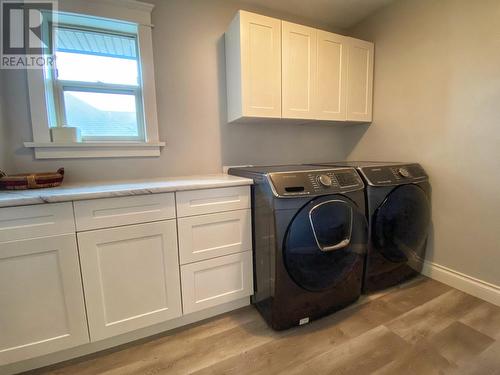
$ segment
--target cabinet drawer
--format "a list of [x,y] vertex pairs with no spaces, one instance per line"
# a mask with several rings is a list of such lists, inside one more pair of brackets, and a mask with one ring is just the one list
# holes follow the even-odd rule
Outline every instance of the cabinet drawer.
[[250,209],[245,209],[198,216],[187,217],[178,219],[178,227],[180,263],[184,264],[239,252],[251,250],[251,213]]
[[173,193],[166,193],[162,194],[157,194],[134,196],[88,200],[74,202],[75,210],[76,225],[77,231],[82,231],[103,228],[157,221],[175,218],[175,201]]
[[176,228],[175,220],[106,229],[78,233],[81,266],[91,340],[96,341],[132,331],[159,323],[181,316],[181,297]]
[[176,193],[177,203],[177,216],[182,217],[226,211],[250,208],[250,186],[235,187],[189,191],[180,192]]
[[37,205],[16,207],[0,208],[0,242],[4,242],[9,241],[71,233],[75,233],[75,228],[73,216],[73,208],[70,202],[65,203],[43,204]]
[[253,282],[252,251],[246,251],[246,252],[234,254],[181,266],[181,276],[183,307],[184,314],[187,314],[249,296],[253,293]]

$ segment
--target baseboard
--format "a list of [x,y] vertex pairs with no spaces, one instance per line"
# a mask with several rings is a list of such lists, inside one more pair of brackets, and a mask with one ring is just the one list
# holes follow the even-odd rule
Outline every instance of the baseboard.
[[246,306],[250,305],[250,298],[246,297],[241,299],[193,313],[152,326],[118,336],[73,348],[43,356],[3,366],[0,366],[0,375],[10,375],[39,368],[95,353],[104,350],[125,344],[151,336],[157,335],[170,330],[222,314]]
[[464,292],[491,303],[500,306],[500,286],[489,283],[435,263],[426,260],[423,265],[422,274],[426,276],[441,282]]

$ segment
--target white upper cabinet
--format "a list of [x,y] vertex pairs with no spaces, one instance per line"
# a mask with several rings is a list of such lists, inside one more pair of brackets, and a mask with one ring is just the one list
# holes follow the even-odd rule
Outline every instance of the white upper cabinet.
[[273,119],[292,119],[330,121],[370,122],[372,117],[373,55],[374,47],[372,43],[288,22],[243,11],[239,11],[226,34],[226,70],[228,117],[228,122]]
[[347,72],[347,120],[351,121],[368,122],[372,121],[372,106],[373,78],[374,44],[361,40],[352,38],[348,38],[349,42]]
[[252,118],[281,118],[281,24],[280,20],[243,11],[239,11],[233,20],[225,36],[228,113],[228,122],[239,119]]
[[336,34],[320,30],[317,30],[317,81],[315,118],[322,120],[342,121],[346,119],[346,98],[347,76],[347,48],[346,37]]
[[283,21],[282,26],[282,118],[307,119],[315,118],[314,107],[316,90],[315,90],[317,79],[317,30],[312,28]]

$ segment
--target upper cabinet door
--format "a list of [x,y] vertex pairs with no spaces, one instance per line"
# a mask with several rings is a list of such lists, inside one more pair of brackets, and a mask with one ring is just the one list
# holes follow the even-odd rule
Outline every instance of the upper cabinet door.
[[373,84],[373,77],[374,45],[373,43],[352,38],[348,38],[348,60],[347,64],[348,68],[347,81],[347,121],[355,121],[368,122],[372,121],[372,106]]
[[335,122],[370,122],[372,118],[373,72],[374,44],[360,40],[244,11],[239,11],[225,34],[227,101],[228,122],[269,121],[269,119],[290,119],[295,123],[297,119],[307,122],[315,120]]
[[346,99],[347,77],[347,38],[341,35],[318,30],[317,35],[318,40],[317,47],[317,88],[316,103],[317,107],[316,114],[316,118],[320,120],[346,121]]
[[309,27],[282,21],[282,32],[283,36],[282,55],[282,114],[283,118],[303,119],[311,119],[315,118],[315,106],[314,106],[316,90],[317,70],[317,30]]
[[231,122],[243,118],[253,117],[260,118],[281,118],[281,24],[280,20],[243,11],[239,11],[225,35],[227,92],[228,98],[228,121]]

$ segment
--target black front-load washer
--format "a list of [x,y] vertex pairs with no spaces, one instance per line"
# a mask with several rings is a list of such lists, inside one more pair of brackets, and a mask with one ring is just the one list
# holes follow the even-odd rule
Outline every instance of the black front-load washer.
[[280,330],[303,324],[337,310],[357,300],[361,292],[363,269],[367,240],[367,231],[362,180],[353,168],[308,167],[300,166],[275,166],[231,168],[229,174],[252,178],[254,182],[252,189],[253,239],[254,255],[254,294],[252,301],[272,328]]
[[319,164],[329,166],[351,166],[356,168],[365,182],[367,216],[369,223],[369,239],[363,287],[364,292],[377,291],[397,284],[419,274],[422,269],[431,217],[431,209],[430,200],[431,190],[427,175],[421,166],[415,163],[369,162],[336,162]]

